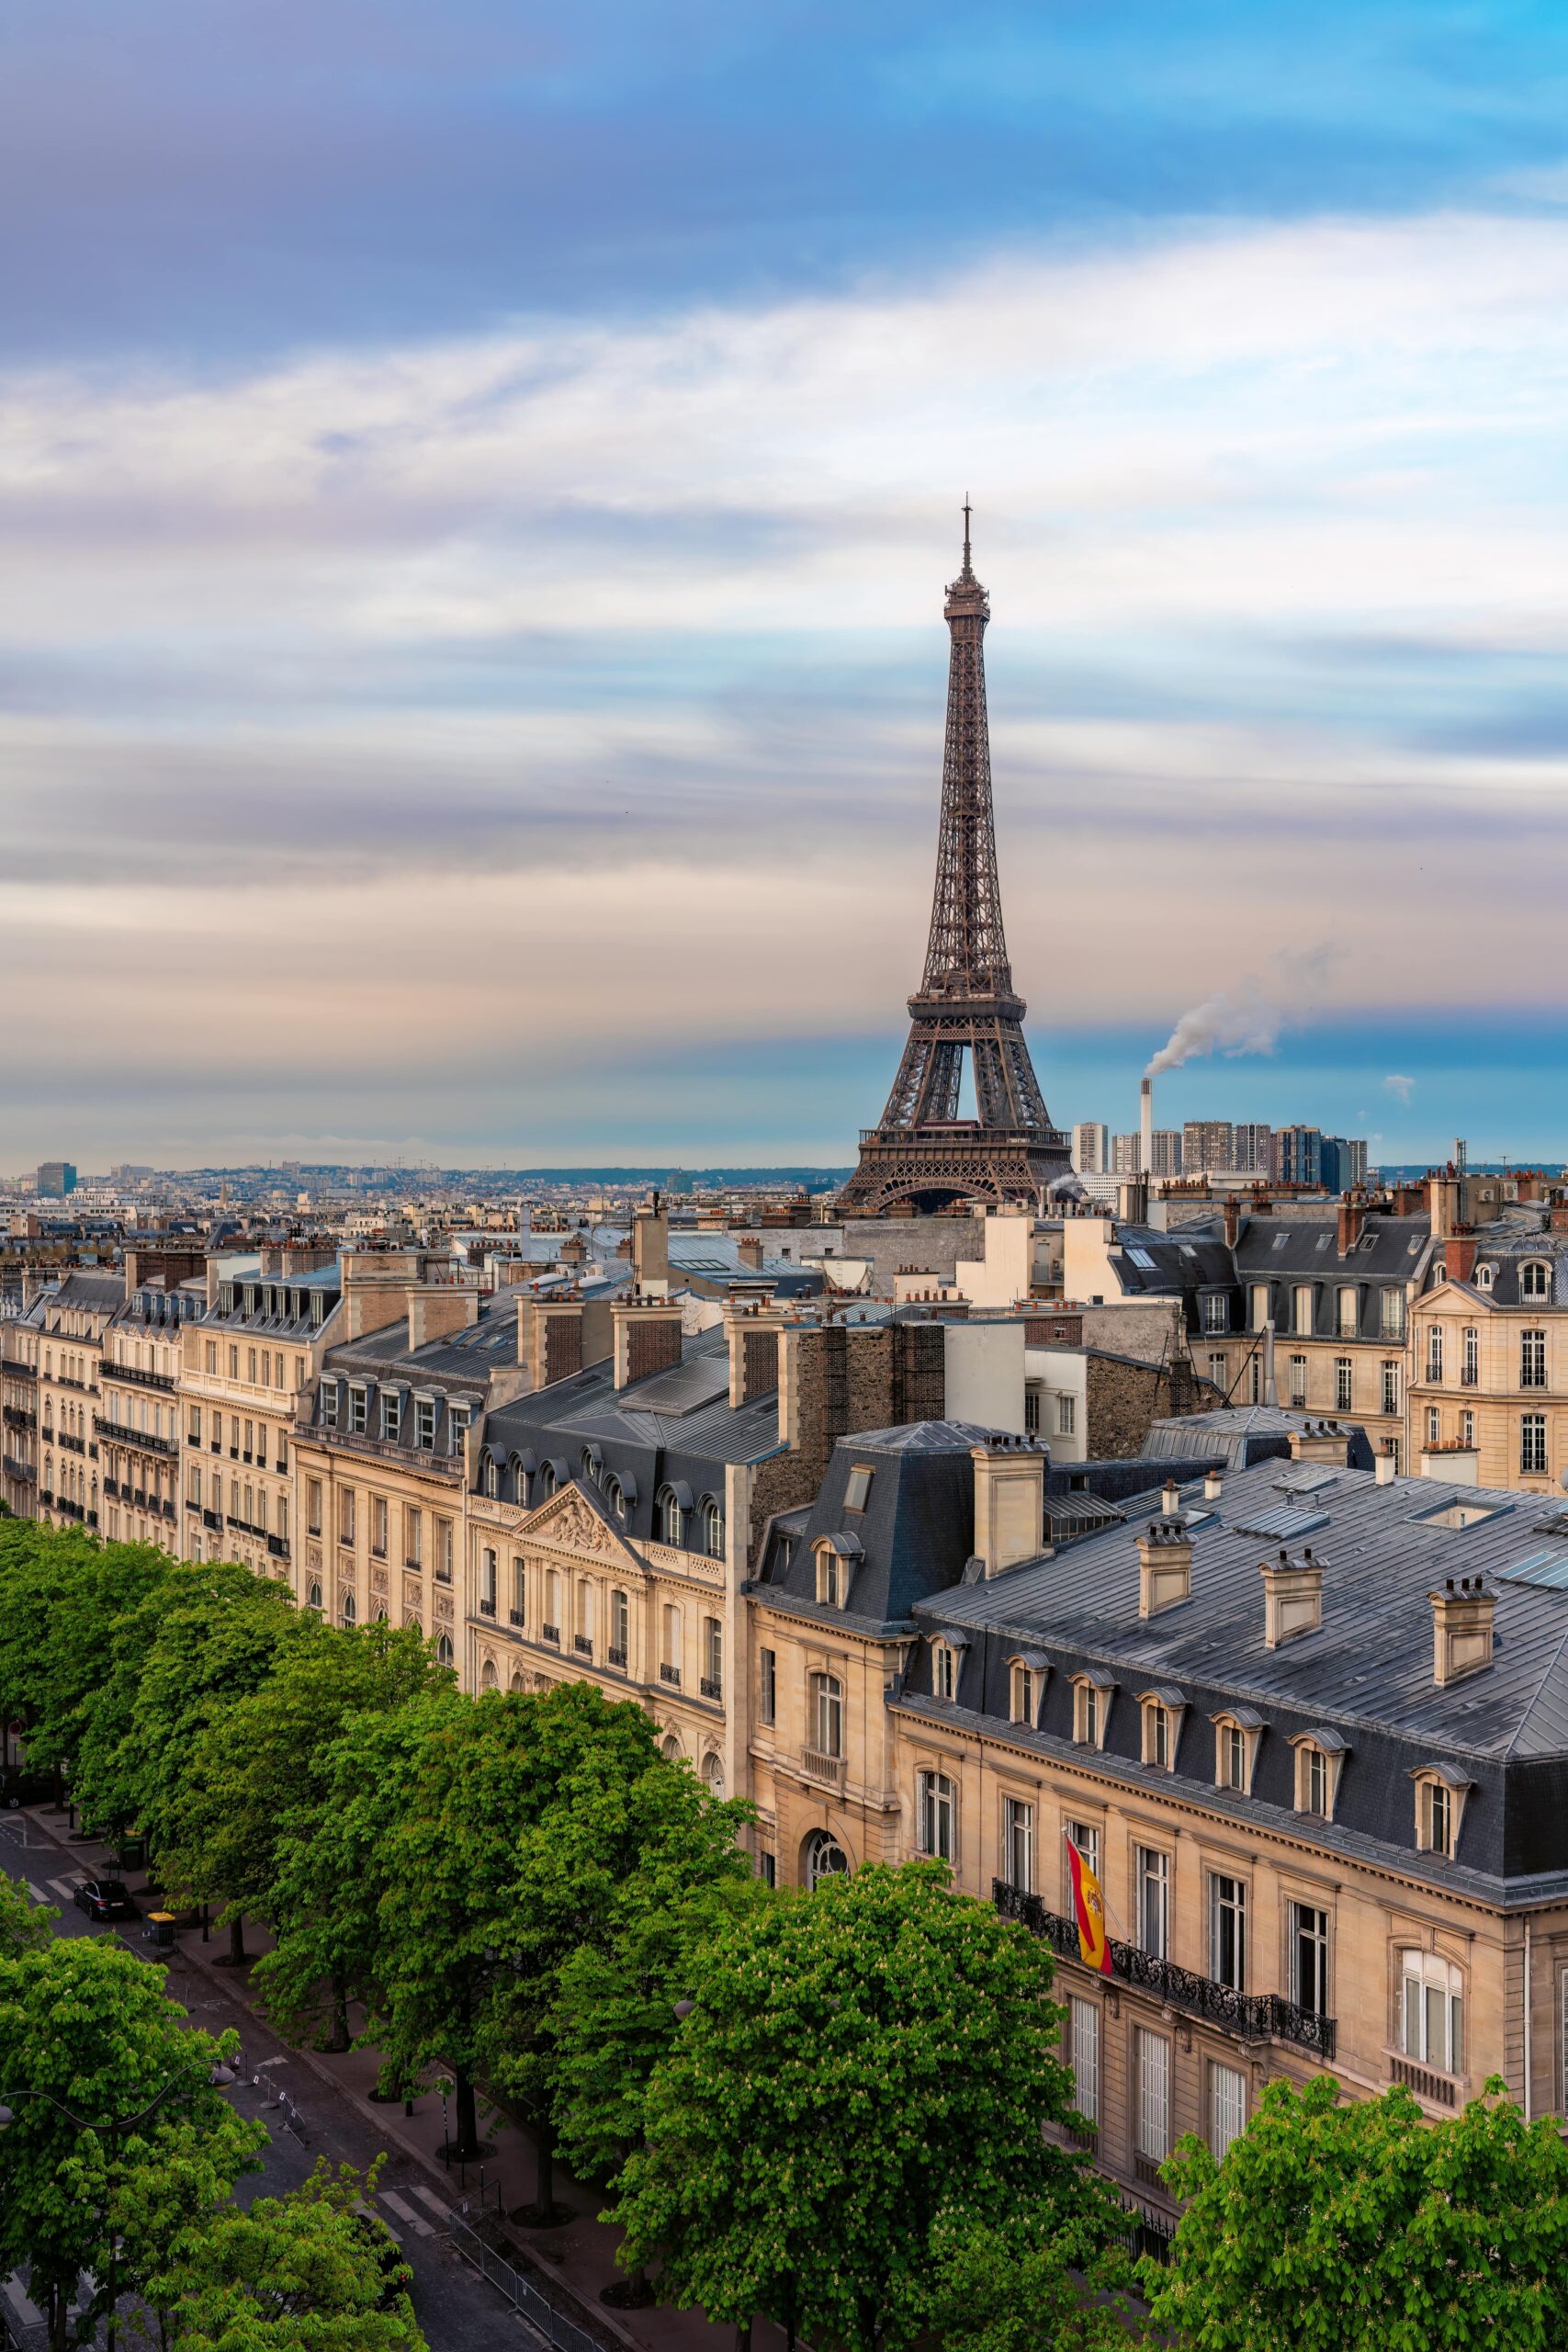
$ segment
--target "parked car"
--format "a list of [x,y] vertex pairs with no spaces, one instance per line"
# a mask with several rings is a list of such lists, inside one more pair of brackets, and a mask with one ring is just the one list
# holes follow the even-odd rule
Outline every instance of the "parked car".
[[14,1765],[0,1771],[0,1800],[7,1808],[15,1809],[27,1804],[47,1803],[55,1796],[55,1785],[53,1774],[33,1770],[24,1765]]
[[90,1879],[75,1885],[73,1900],[93,1920],[103,1921],[138,1917],[136,1907],[122,1882],[112,1879]]

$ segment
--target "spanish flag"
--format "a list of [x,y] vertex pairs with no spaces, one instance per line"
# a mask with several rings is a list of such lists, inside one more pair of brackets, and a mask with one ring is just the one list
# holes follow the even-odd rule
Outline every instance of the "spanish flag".
[[1081,1961],[1088,1967],[1108,1974],[1113,1972],[1106,1923],[1104,1901],[1100,1883],[1071,1838],[1063,1832],[1066,1845]]

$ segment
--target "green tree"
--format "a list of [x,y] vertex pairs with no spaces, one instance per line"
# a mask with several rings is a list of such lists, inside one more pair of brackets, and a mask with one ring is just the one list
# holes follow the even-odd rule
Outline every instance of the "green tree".
[[58,1908],[33,1903],[25,1887],[4,1876],[0,1876],[0,1957],[14,1957],[27,1951],[43,1951],[52,1941],[53,1926],[60,1917]]
[[110,2251],[123,2221],[138,2214],[136,2243],[121,2254],[116,2283],[123,2291],[141,2285],[138,2264],[157,2237],[150,2214],[160,2177],[198,2165],[209,2195],[229,2188],[265,2140],[264,2128],[235,2116],[211,2081],[213,2064],[235,2046],[186,2028],[182,2013],[164,1994],[164,1972],[140,1962],[117,1941],[80,1937],[0,1955],[0,2088],[13,2117],[0,2136],[0,2266],[29,2265],[35,2299],[48,2304],[53,2344],[63,2346],[69,2294],[85,2268],[100,2281],[97,2309],[107,2310],[116,2265]]
[[1093,2188],[1079,2203],[1027,2205],[998,2225],[965,2212],[938,2216],[932,2229],[931,2325],[946,2352],[1127,2352],[1130,2342],[1145,2339],[1142,2323],[1129,2297],[1134,2274],[1129,2251],[1110,2233],[1120,2225]]
[[[10,1521],[0,1527],[0,1708],[26,1725],[29,1761],[45,1770],[73,1765],[95,1716],[105,1705],[113,1678],[121,1619],[155,1595],[175,1571],[173,1561],[151,1545],[99,1544],[81,1530],[56,1531],[36,1523]],[[156,1623],[148,1617],[148,1639]]]
[[378,2165],[364,2179],[346,2165],[334,2173],[322,2159],[304,2186],[279,2199],[256,2199],[246,2211],[231,2205],[186,2231],[152,2288],[155,2302],[166,2315],[167,2339],[182,2352],[426,2352],[425,2340],[414,2320],[407,2291],[412,2277],[384,2227],[363,2209],[374,2190]]
[[1051,2000],[1052,1958],[1039,1943],[981,1904],[953,1894],[942,1864],[869,1869],[804,1896],[787,1896],[739,1920],[708,1948],[675,2049],[655,2070],[645,2104],[647,2148],[628,2158],[612,2217],[624,2228],[623,2263],[660,2260],[660,2294],[743,2327],[757,2314],[857,2352],[907,2345],[932,2321],[934,2232],[1007,2226],[1027,2211],[1063,2229],[1081,2221],[1086,2237],[1124,2228],[1124,2220],[1083,2158],[1043,2138],[1043,2127],[1071,2113],[1072,2078],[1057,2055],[1062,2012]]
[[[310,1612],[295,1612],[282,1627],[265,1681],[227,1699],[196,1737],[167,1815],[167,1841],[159,1857],[166,1884],[186,1894],[219,1898],[223,1923],[251,1913],[272,1921],[276,1914],[283,1851],[287,1841],[318,1838],[329,1800],[328,1752],[352,1718],[360,1713],[386,1713],[432,1688],[449,1687],[449,1678],[414,1628],[394,1630],[383,1623],[339,1630]],[[346,1984],[340,1973],[334,1990],[335,2047],[347,2047]]]
[[1462,2352],[1506,2346],[1509,2352],[1556,2352],[1568,2339],[1568,2154],[1552,2118],[1528,2124],[1497,2079],[1457,2117],[1428,2125],[1410,2093],[1397,2086],[1380,2098],[1342,2103],[1333,2078],[1318,2077],[1299,2092],[1285,2080],[1269,2084],[1247,2131],[1219,2164],[1201,2141],[1184,2138],[1165,2168],[1166,2180],[1187,2203],[1168,2268],[1144,2265],[1152,2326],[1205,2352]]

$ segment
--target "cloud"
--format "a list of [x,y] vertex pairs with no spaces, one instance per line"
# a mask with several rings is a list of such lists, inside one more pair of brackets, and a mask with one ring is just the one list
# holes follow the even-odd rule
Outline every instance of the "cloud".
[[1399,1102],[1402,1106],[1409,1107],[1416,1080],[1413,1077],[1391,1073],[1382,1080],[1383,1089]]
[[1229,1057],[1272,1053],[1284,1028],[1308,1020],[1320,998],[1322,981],[1331,958],[1328,949],[1321,947],[1309,951],[1278,951],[1262,978],[1251,973],[1180,1015],[1167,1044],[1149,1060],[1145,1075],[1153,1077],[1217,1052]]

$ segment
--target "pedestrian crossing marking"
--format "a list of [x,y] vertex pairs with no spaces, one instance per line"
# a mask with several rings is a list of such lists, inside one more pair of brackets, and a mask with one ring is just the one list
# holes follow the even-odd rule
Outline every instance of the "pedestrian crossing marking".
[[442,2223],[449,2223],[453,2217],[452,2209],[433,2191],[423,2185],[416,2185],[412,2191],[438,2218]]
[[31,2301],[18,2273],[14,2272],[4,2281],[4,2292],[7,2301],[23,2325],[33,2326],[43,2324],[45,2314]]
[[64,1899],[69,1900],[73,1898],[77,1882],[66,1882],[57,1878],[49,1880],[48,1884],[51,1891]]
[[397,2218],[410,2225],[419,2236],[427,2237],[434,2234],[433,2227],[397,2192],[384,2189],[378,2192],[380,2200]]

